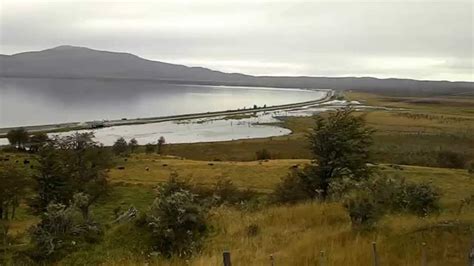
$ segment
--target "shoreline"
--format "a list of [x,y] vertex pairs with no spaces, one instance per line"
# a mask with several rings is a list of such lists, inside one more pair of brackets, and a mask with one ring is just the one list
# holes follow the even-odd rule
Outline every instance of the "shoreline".
[[286,109],[290,109],[320,104],[328,101],[332,99],[334,95],[334,90],[326,90],[321,89],[320,91],[325,91],[326,95],[322,98],[316,100],[287,104],[264,107],[253,109],[231,110],[188,114],[154,117],[127,119],[122,119],[102,121],[71,122],[45,125],[0,128],[0,138],[5,138],[8,131],[15,129],[23,128],[29,132],[43,132],[48,133],[72,131],[73,130],[80,130],[95,129],[107,127],[144,124],[195,119],[233,115],[239,115],[257,112],[273,111]]

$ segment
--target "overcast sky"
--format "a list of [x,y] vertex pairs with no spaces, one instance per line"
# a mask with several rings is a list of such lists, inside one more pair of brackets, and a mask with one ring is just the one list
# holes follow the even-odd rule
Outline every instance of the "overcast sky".
[[65,44],[90,47],[96,49],[129,52],[148,59],[205,67],[223,71],[262,75],[360,76],[397,77],[421,79],[474,81],[474,0],[458,1],[454,0],[434,1],[407,0],[391,1],[301,1],[297,0],[275,1],[242,0],[238,1],[218,0],[97,1],[85,0],[76,1],[68,0],[46,1],[36,0],[0,0],[0,53],[9,54],[32,50],[41,50]]

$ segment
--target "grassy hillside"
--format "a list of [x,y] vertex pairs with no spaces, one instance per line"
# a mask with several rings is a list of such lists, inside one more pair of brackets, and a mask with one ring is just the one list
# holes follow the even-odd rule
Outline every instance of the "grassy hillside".
[[[148,258],[140,254],[146,250],[147,235],[128,225],[117,226],[110,230],[101,244],[74,254],[63,260],[62,264],[74,264],[79,265],[95,263],[103,263],[107,265],[132,265],[148,263],[159,265],[222,265],[221,258],[222,250],[231,250],[233,265],[270,265],[269,255],[274,255],[276,265],[314,265],[319,263],[320,251],[325,250],[327,265],[371,265],[371,242],[377,241],[381,265],[420,265],[422,242],[426,243],[428,265],[465,265],[467,258],[467,248],[470,243],[474,218],[472,212],[459,215],[444,214],[424,219],[408,216],[388,216],[381,221],[377,231],[369,232],[359,232],[351,230],[351,224],[342,207],[335,203],[305,203],[289,207],[272,207],[258,211],[248,212],[226,207],[222,207],[214,210],[210,219],[214,229],[206,243],[202,253],[186,261],[177,259],[167,260]],[[251,227],[258,229],[256,235],[248,233]]]
[[[302,167],[311,161],[302,159],[290,160],[292,159],[243,162],[228,162],[200,161],[163,157],[157,155],[135,154],[119,165],[126,168],[124,170],[112,169],[109,173],[109,180],[119,186],[140,185],[139,187],[152,187],[168,180],[171,173],[177,173],[179,177],[197,185],[212,186],[221,178],[228,178],[238,187],[242,189],[250,189],[265,193],[271,192],[277,183],[295,166]],[[381,172],[388,175],[397,175],[415,182],[428,181],[442,189],[444,202],[449,206],[458,204],[460,200],[474,193],[474,177],[465,170],[459,169],[436,168],[415,166],[382,164],[378,166]]]
[[[368,265],[371,260],[371,242],[377,240],[382,265],[420,265],[421,242],[426,242],[429,265],[464,265],[474,223],[474,207],[470,206],[457,213],[462,200],[474,192],[474,178],[463,170],[408,166],[396,167],[381,165],[382,171],[390,175],[404,176],[409,181],[430,181],[442,191],[442,205],[444,210],[439,214],[422,219],[408,215],[387,215],[380,223],[374,232],[360,232],[352,230],[350,221],[340,203],[305,203],[294,206],[277,206],[261,208],[252,211],[230,207],[221,207],[212,211],[210,219],[214,229],[202,253],[189,261],[190,265],[221,265],[221,252],[227,249],[232,251],[233,262],[237,265],[264,265],[269,263],[269,256],[273,254],[277,263],[284,265],[313,265],[318,262],[321,250],[326,251],[328,265]],[[214,162],[211,167],[208,162],[161,158],[138,155],[126,161],[124,170],[111,170],[109,179],[116,184],[109,197],[104,200],[104,204],[98,204],[93,213],[106,220],[112,216],[112,210],[118,206],[125,208],[133,204],[144,211],[153,199],[152,186],[168,179],[169,171],[176,171],[181,177],[201,185],[212,185],[221,176],[228,177],[241,188],[250,188],[263,192],[269,191],[287,171],[287,167],[308,162],[304,160],[273,160],[266,162]],[[83,256],[94,257],[107,265],[144,263],[146,259],[136,254],[136,249],[145,248],[140,241],[140,234],[125,226],[118,226],[108,234],[101,246],[71,256],[64,262],[85,261]],[[183,265],[184,261],[158,261],[150,259],[160,265]],[[249,227],[256,227],[258,232],[255,236],[249,234]],[[144,167],[149,167],[151,171],[146,171]]]
[[[270,254],[274,259],[275,265],[319,265],[323,250],[326,265],[370,265],[372,260],[371,245],[376,240],[381,265],[421,265],[422,243],[426,243],[427,265],[466,265],[469,246],[474,236],[474,175],[461,167],[449,168],[442,154],[453,154],[466,161],[474,159],[474,116],[469,109],[472,102],[470,96],[445,97],[442,106],[412,99],[350,93],[345,96],[368,104],[387,107],[391,110],[372,110],[357,113],[366,116],[368,124],[376,129],[373,149],[375,166],[382,174],[404,178],[409,182],[428,182],[441,190],[441,211],[422,218],[406,214],[386,214],[371,231],[357,230],[352,225],[349,216],[340,202],[306,202],[291,206],[268,204],[267,197],[291,169],[309,164],[311,157],[305,135],[313,123],[312,118],[304,117],[289,118],[281,123],[294,131],[290,136],[260,139],[213,143],[166,145],[164,157],[156,154],[134,153],[126,158],[118,157],[115,166],[108,171],[109,191],[92,206],[92,215],[107,227],[102,242],[87,245],[63,258],[58,265],[71,265],[222,265],[222,250],[231,250],[233,265],[270,265]],[[212,229],[204,244],[202,252],[187,260],[158,258],[150,249],[150,235],[145,229],[132,223],[114,224],[115,212],[134,206],[142,213],[147,212],[156,195],[155,189],[157,185],[166,181],[173,172],[197,187],[213,188],[220,179],[229,179],[241,190],[250,189],[255,192],[255,200],[249,203],[231,206],[225,205],[211,209],[208,219]],[[31,215],[24,201],[10,227],[17,242],[14,248],[22,249],[28,242],[27,228],[39,221],[37,217]],[[3,153],[0,156],[32,173],[36,167],[35,156],[22,153]],[[275,159],[255,161],[255,153],[264,148],[269,150]],[[22,164],[25,158],[32,160],[31,164]]]
[[[227,249],[232,251],[234,265],[263,265],[269,263],[269,255],[274,255],[275,263],[286,265],[313,265],[320,260],[320,251],[324,249],[328,265],[368,265],[371,260],[371,243],[376,240],[383,265],[420,265],[421,242],[426,242],[429,265],[464,265],[474,226],[474,206],[470,205],[459,211],[460,201],[471,196],[474,190],[474,177],[465,170],[410,166],[379,165],[380,170],[389,175],[398,175],[415,182],[428,181],[441,189],[443,212],[422,219],[409,215],[386,215],[372,232],[354,231],[347,215],[340,203],[304,203],[293,206],[279,206],[259,207],[251,210],[225,206],[213,209],[209,218],[213,228],[202,253],[188,261],[189,265],[221,265],[221,252]],[[110,169],[109,176],[112,186],[111,191],[92,208],[93,215],[101,221],[110,225],[103,242],[67,256],[60,264],[67,265],[79,265],[101,263],[108,265],[131,265],[152,262],[158,265],[182,265],[186,263],[180,260],[163,261],[141,255],[148,254],[147,234],[128,224],[112,226],[114,208],[124,210],[133,205],[143,212],[147,210],[154,198],[154,186],[168,179],[172,171],[196,185],[213,186],[220,177],[230,178],[241,190],[249,188],[264,194],[269,193],[278,181],[287,174],[289,168],[310,162],[307,160],[278,160],[243,162],[219,162],[186,160],[155,155],[135,154],[118,164],[126,169]],[[12,227],[14,234],[21,237],[25,229],[36,221],[23,207]],[[257,228],[256,235],[249,233],[250,227]],[[15,155],[12,159],[20,159],[24,156]]]

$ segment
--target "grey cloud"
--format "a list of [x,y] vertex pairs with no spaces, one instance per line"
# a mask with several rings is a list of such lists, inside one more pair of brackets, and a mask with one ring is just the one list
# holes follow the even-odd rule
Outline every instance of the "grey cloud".
[[[26,1],[22,4],[9,0],[4,0],[0,22],[1,52],[9,54],[23,51],[44,49],[63,44],[86,46],[99,49],[131,52],[150,59],[184,63],[201,62],[207,67],[257,74],[282,74],[288,65],[286,73],[308,75],[345,75],[352,74],[420,78],[444,78],[452,72],[452,79],[474,79],[472,72],[473,52],[473,2],[392,1],[387,2],[337,1],[333,2],[319,1],[196,1],[132,2]],[[409,62],[406,67],[393,62]],[[232,62],[249,62],[236,64],[232,67]],[[380,62],[383,66],[378,66],[372,62]]]

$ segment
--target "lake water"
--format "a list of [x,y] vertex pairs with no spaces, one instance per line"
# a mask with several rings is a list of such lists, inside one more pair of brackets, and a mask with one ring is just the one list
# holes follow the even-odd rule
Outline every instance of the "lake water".
[[36,79],[0,78],[0,127],[7,127],[89,121],[94,120],[107,120],[129,118],[151,117],[225,110],[265,105],[269,106],[313,100],[323,97],[324,93],[320,91],[314,91],[294,89],[243,87],[184,85],[165,84],[151,81],[75,79]]

